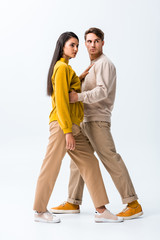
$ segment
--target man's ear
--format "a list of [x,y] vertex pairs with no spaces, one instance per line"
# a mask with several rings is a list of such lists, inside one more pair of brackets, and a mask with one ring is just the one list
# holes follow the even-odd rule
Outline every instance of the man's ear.
[[104,39],[102,42],[102,46],[103,46],[105,42],[104,43]]
[[85,42],[85,47],[86,45],[86,40]]

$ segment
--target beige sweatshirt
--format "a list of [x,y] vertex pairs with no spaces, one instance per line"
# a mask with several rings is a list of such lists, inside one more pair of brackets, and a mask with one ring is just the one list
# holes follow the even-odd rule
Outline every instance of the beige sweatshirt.
[[91,67],[91,68],[88,75],[87,75],[82,83],[82,93],[78,93],[78,101],[82,101],[84,104],[84,122],[97,121],[105,121],[110,122],[111,120],[111,112],[113,108],[114,104],[116,88],[116,71],[115,67],[111,61],[103,54],[101,56],[90,62],[95,64]]

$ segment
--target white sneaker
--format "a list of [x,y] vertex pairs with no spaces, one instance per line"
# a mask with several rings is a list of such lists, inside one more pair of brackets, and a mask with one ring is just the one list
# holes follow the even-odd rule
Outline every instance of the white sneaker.
[[53,223],[59,223],[60,221],[60,219],[48,211],[44,212],[41,213],[35,212],[34,217],[34,221],[38,222]]
[[107,209],[102,213],[96,212],[95,213],[95,222],[98,223],[106,223],[108,222],[113,223],[117,223],[122,222],[125,220],[121,217],[119,217],[113,214]]

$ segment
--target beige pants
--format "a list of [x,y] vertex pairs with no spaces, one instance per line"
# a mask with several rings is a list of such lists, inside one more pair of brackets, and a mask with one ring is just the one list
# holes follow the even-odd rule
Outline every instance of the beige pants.
[[[96,152],[103,164],[106,169],[109,173],[115,185],[121,196],[122,200],[124,204],[131,202],[138,199],[136,194],[128,172],[126,167],[120,155],[116,151],[115,147],[110,130],[110,123],[104,122],[87,122],[81,124],[82,131],[84,135],[86,135],[92,146]],[[76,165],[71,160],[71,168],[69,185],[68,192],[68,202],[76,204],[82,204],[82,198],[83,192],[84,182],[82,178]]]
[[[34,210],[41,212],[45,212],[47,208],[47,205],[51,195],[54,186],[59,172],[62,160],[65,155],[66,151],[66,145],[65,136],[57,121],[50,122],[50,132],[49,143],[47,149],[46,155],[43,162],[38,180],[36,189],[34,206]],[[76,143],[76,147],[74,151],[68,151],[68,153],[73,160],[77,167],[78,171],[78,177],[80,173],[85,182],[87,186],[94,204],[95,208],[106,204],[109,202],[108,199],[100,171],[99,166],[98,160],[96,158],[93,153],[93,149],[90,144],[86,137],[82,133],[80,127],[74,124],[73,127],[73,134],[75,138]]]

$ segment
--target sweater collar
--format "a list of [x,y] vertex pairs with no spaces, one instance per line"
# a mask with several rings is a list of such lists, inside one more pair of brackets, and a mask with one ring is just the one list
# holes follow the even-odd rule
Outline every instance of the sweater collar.
[[103,56],[104,56],[103,52],[99,57],[91,61],[91,64],[96,62],[97,61]]
[[64,58],[60,58],[60,60],[61,62],[65,62],[67,65],[69,61]]

